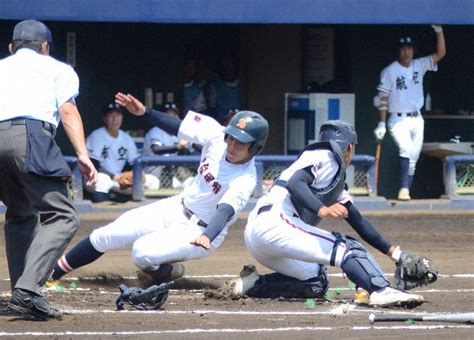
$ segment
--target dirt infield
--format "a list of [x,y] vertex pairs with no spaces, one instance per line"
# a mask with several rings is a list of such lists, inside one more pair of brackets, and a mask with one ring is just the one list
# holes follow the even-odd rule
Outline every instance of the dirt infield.
[[[236,301],[206,299],[203,292],[217,287],[230,277],[239,273],[244,264],[256,264],[260,272],[267,271],[256,263],[246,251],[243,241],[244,219],[240,219],[231,229],[222,247],[213,255],[203,260],[186,262],[186,277],[175,283],[168,299],[162,310],[149,312],[131,311],[115,312],[115,300],[118,295],[117,285],[122,282],[132,285],[137,285],[135,268],[131,261],[129,248],[110,252],[94,263],[70,274],[63,282],[63,289],[46,292],[48,299],[67,313],[62,321],[37,322],[24,320],[11,316],[0,316],[0,336],[13,338],[39,337],[70,338],[74,337],[101,338],[119,337],[124,338],[262,338],[266,339],[275,338],[412,338],[428,339],[445,337],[451,339],[473,337],[474,325],[440,322],[383,322],[370,325],[367,318],[370,313],[397,314],[402,313],[453,313],[474,311],[474,260],[472,253],[474,240],[474,214],[404,214],[400,215],[376,215],[369,217],[387,238],[407,249],[431,258],[437,266],[441,276],[435,284],[414,291],[423,294],[428,302],[413,310],[371,308],[353,304],[352,300],[354,291],[336,268],[329,268],[332,282],[332,301],[285,300],[266,300],[243,299]],[[84,215],[80,229],[73,241],[72,246],[97,227],[114,218],[116,213]],[[9,297],[9,286],[3,235],[0,239],[0,307],[4,307]],[[394,265],[389,258],[376,252],[368,246],[387,273],[393,273]],[[344,222],[326,223],[322,226],[334,225],[331,229],[345,233],[354,234]]]

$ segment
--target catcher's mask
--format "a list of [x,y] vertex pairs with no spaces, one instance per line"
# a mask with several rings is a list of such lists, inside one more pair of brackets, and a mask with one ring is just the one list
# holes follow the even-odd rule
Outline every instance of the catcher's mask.
[[357,133],[352,125],[341,120],[328,120],[322,124],[320,128],[319,139],[320,142],[327,142],[331,140],[335,141],[340,147],[343,152],[348,148],[349,144],[357,144],[358,142]]
[[250,149],[250,153],[251,157],[259,154],[262,150],[266,142],[268,136],[269,126],[267,120],[258,113],[251,111],[240,111],[231,119],[228,125],[224,130],[225,138],[229,135],[235,138],[242,143],[253,143]]

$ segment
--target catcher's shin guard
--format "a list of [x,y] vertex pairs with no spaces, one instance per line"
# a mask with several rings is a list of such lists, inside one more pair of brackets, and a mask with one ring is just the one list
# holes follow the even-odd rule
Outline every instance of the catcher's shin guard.
[[344,242],[346,245],[346,253],[345,253],[340,267],[350,280],[355,283],[357,287],[361,287],[371,293],[382,288],[388,287],[389,283],[384,274],[381,268],[372,255],[366,251],[364,247],[357,241],[351,237],[334,232],[333,233],[339,242]]

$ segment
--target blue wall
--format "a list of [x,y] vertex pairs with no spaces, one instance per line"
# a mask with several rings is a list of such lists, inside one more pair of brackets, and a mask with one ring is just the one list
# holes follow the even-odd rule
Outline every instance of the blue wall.
[[35,18],[45,20],[76,21],[150,22],[161,23],[279,23],[360,24],[423,24],[435,23],[452,24],[470,24],[474,22],[474,2],[470,0],[238,0],[80,0],[6,0],[0,2],[0,19],[14,19]]

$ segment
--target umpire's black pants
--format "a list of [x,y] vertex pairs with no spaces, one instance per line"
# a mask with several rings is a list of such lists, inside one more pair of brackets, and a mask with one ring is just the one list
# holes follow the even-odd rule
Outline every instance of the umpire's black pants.
[[[28,160],[27,152],[34,152],[33,147],[28,141],[31,136],[28,132],[25,120],[0,121],[0,198],[7,207],[5,218],[5,229],[6,251],[12,289],[19,288],[40,294],[43,286],[51,272],[54,265],[59,258],[74,235],[79,225],[79,219],[71,202],[68,197],[66,177],[52,177],[39,175],[25,170],[25,164]],[[40,140],[46,143],[52,143],[57,148],[51,131],[44,126]],[[51,160],[44,159],[45,164]]]

